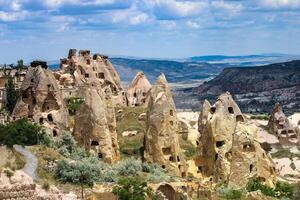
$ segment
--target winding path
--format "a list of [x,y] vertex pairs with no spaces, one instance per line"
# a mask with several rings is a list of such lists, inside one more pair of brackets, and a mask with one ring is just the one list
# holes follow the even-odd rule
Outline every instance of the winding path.
[[29,151],[23,147],[19,145],[13,145],[14,149],[25,157],[26,161],[26,163],[23,169],[22,170],[30,176],[33,180],[37,181],[38,179],[37,175],[36,174],[36,170],[38,165],[38,161],[36,156]]

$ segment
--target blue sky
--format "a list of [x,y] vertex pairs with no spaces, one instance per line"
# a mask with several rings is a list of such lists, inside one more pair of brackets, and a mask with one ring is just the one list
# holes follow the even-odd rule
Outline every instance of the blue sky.
[[238,55],[268,53],[300,54],[300,0],[184,0],[54,0],[0,0],[0,63],[8,63],[15,62],[18,58],[22,58],[27,62],[34,59],[55,60],[67,55],[68,48],[86,49],[110,55],[120,55],[146,57],[179,58],[200,55],[218,54],[229,55]]

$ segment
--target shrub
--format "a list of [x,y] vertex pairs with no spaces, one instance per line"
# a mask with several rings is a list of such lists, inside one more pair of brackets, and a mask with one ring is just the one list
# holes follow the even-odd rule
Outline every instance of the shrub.
[[241,199],[244,193],[244,191],[240,189],[236,189],[228,188],[222,186],[218,188],[217,189],[217,190],[219,197],[230,200],[237,199]]
[[8,169],[5,169],[4,172],[9,179],[14,175],[14,172]]
[[139,175],[137,174],[143,170],[142,165],[142,164],[141,160],[132,158],[130,158],[121,162],[115,166],[115,170],[117,171],[118,175],[123,176],[134,176]]
[[147,195],[151,197],[153,196],[153,192],[152,192],[151,188],[148,187],[146,182],[143,181],[138,178],[134,177],[130,177],[132,178],[124,178],[119,180],[118,185],[114,187],[112,193],[117,196],[119,200],[144,200],[146,196]]
[[70,97],[65,99],[70,115],[75,115],[77,110],[81,107],[80,106],[84,101],[85,100],[81,97]]
[[254,191],[261,190],[261,192],[267,196],[269,196],[279,198],[292,198],[294,189],[293,186],[287,183],[279,181],[276,184],[275,188],[272,188],[262,183],[257,180],[252,180],[248,182],[247,187],[247,191]]
[[41,136],[43,133],[42,128],[38,125],[30,122],[25,118],[23,118],[16,121],[9,123],[10,124],[0,126],[0,141],[4,144],[11,148],[13,145],[17,144],[25,146],[26,145],[33,145],[37,144],[38,140]]

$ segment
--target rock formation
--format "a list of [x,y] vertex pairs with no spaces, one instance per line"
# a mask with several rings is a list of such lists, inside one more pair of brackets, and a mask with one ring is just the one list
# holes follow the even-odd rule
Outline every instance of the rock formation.
[[150,83],[146,77],[143,72],[138,72],[136,75],[128,88],[126,93],[128,106],[147,106],[147,101],[148,93],[151,88],[151,84]]
[[257,178],[271,185],[274,183],[275,175],[275,171],[271,161],[259,144],[256,139],[256,128],[251,126],[244,122],[244,118],[239,108],[232,98],[232,96],[228,92],[219,96],[216,102],[212,107],[208,101],[204,102],[199,118],[199,129],[200,135],[199,143],[200,155],[198,159],[196,159],[196,164],[198,167],[198,173],[200,173],[206,177],[211,177],[214,182],[228,183],[228,185],[242,187],[246,185],[250,178]]
[[106,96],[111,93],[104,93],[101,89],[94,87],[88,87],[80,90],[80,96],[84,97],[84,101],[81,105],[79,109],[76,113],[75,120],[74,135],[76,140],[87,149],[97,153],[99,158],[102,158],[105,162],[112,163],[116,162],[119,158],[119,150],[117,138],[116,127],[116,123],[114,111],[112,104],[111,96]]
[[298,127],[293,125],[285,115],[283,112],[282,108],[279,103],[276,103],[271,114],[268,124],[268,126],[271,132],[272,133],[278,137],[280,143],[283,144],[299,144],[299,132]]
[[29,68],[20,89],[20,97],[18,101],[12,114],[13,118],[18,119],[16,118],[28,117],[39,123],[46,128],[47,131],[51,130],[53,136],[56,136],[60,130],[67,127],[67,123],[68,115],[66,107],[63,100],[61,92],[55,78],[50,70],[47,69],[47,63],[39,61],[34,61]]
[[68,193],[70,194],[65,195],[59,191],[56,187],[52,186],[46,191],[40,185],[36,185],[33,181],[31,177],[30,177],[22,171],[15,171],[13,176],[9,178],[3,173],[0,174],[0,199],[3,200],[9,200],[13,199],[18,200],[24,199],[31,200],[50,200],[48,199],[55,200],[76,200],[77,196],[73,193]]
[[164,75],[162,73],[158,78],[155,84],[150,91],[150,98],[148,108],[146,124],[145,145],[144,157],[145,161],[150,162],[156,163],[165,168],[183,177],[187,176],[186,175],[187,167],[185,159],[181,149],[179,145],[178,134],[178,122],[176,114],[176,109],[172,97],[171,93]]
[[[68,58],[61,58],[60,71],[56,72],[55,76],[59,82],[62,88],[74,88],[75,92],[77,87],[85,87],[87,84],[93,86],[100,86],[105,92],[107,87],[111,90],[114,103],[118,106],[126,106],[126,100],[125,93],[122,88],[120,79],[118,74],[108,59],[108,57],[100,54],[90,55],[90,51],[86,50],[80,50],[78,55],[76,55],[76,49],[70,49],[69,52]],[[65,89],[68,94],[69,90]]]

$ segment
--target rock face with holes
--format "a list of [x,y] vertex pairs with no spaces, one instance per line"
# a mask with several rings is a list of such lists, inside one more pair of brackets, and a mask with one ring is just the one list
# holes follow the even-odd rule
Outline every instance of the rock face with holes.
[[110,90],[112,94],[113,103],[118,106],[126,106],[126,96],[121,86],[121,82],[118,74],[108,59],[108,57],[104,55],[98,54],[91,55],[89,50],[80,50],[78,56],[76,53],[76,49],[70,49],[69,52],[68,58],[61,59],[60,68],[59,72],[55,72],[55,76],[59,83],[62,88],[76,88],[85,87],[88,85],[102,88],[104,92]]
[[280,143],[286,145],[290,144],[297,145],[299,144],[299,131],[298,127],[293,125],[285,115],[280,104],[276,103],[274,107],[268,123],[268,126],[271,132],[272,133],[278,137]]
[[76,140],[87,149],[95,153],[106,162],[110,163],[114,163],[119,160],[119,150],[117,138],[116,127],[116,121],[115,117],[113,104],[111,96],[111,92],[104,93],[101,88],[93,87],[89,87],[87,88],[82,88],[79,92],[80,96],[84,97],[84,101],[81,105],[79,109],[76,113],[75,120],[74,135]]
[[147,106],[148,100],[148,93],[151,88],[151,85],[147,78],[143,72],[138,72],[129,86],[126,93],[128,106],[134,107],[135,106]]
[[228,185],[242,187],[246,185],[250,178],[257,178],[265,182],[270,185],[274,184],[275,175],[275,171],[270,159],[260,146],[256,139],[256,128],[251,126],[245,122],[242,113],[230,94],[228,92],[219,96],[215,104],[211,106],[209,102],[205,100],[198,121],[200,136],[199,140],[200,144],[199,146],[200,156],[195,160],[198,167],[198,173],[201,173],[205,177],[212,177],[213,182],[230,183]]
[[148,108],[146,124],[145,145],[144,157],[145,161],[159,164],[162,168],[166,168],[171,171],[179,175],[184,177],[186,176],[187,166],[184,156],[181,149],[179,145],[178,132],[178,127],[179,123],[176,114],[176,110],[169,87],[164,75],[162,73],[158,78],[155,84],[152,88],[150,92],[150,98]]
[[68,115],[66,107],[63,100],[61,92],[55,78],[50,70],[48,70],[45,62],[34,61],[28,69],[26,76],[21,86],[20,92],[21,94],[16,105],[12,114],[13,118],[17,119],[19,118],[28,117],[45,127],[47,131],[51,131],[50,133],[54,135],[54,136],[58,134],[60,130],[67,127],[67,123]]

